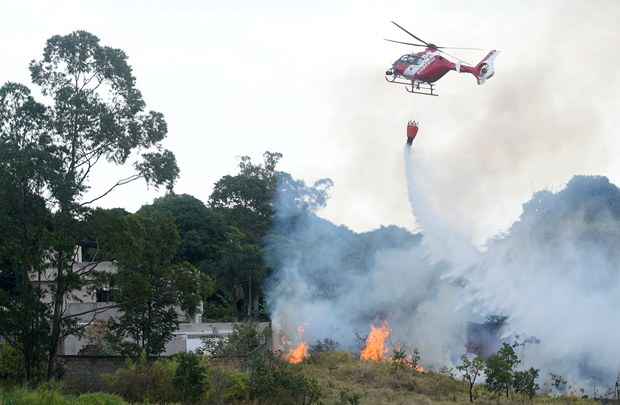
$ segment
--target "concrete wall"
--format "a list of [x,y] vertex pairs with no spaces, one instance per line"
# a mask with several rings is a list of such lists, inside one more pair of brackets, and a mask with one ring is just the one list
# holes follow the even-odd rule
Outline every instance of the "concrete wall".
[[112,374],[118,369],[124,367],[128,361],[125,358],[119,357],[84,356],[61,356],[58,360],[59,365],[61,366],[63,371],[62,380],[67,390],[71,392],[94,392],[104,390],[103,374]]

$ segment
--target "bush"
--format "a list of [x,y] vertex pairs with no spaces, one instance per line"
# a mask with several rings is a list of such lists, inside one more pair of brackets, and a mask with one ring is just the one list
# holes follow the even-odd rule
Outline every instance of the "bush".
[[11,405],[71,405],[70,401],[62,395],[58,389],[49,389],[45,387],[37,390],[32,390],[18,389],[1,395],[2,404]]
[[173,380],[174,385],[177,390],[179,399],[185,403],[195,403],[199,401],[202,396],[207,384],[206,377],[206,368],[200,363],[200,356],[193,353],[179,353],[176,357],[178,364]]
[[208,372],[209,388],[206,394],[207,403],[215,405],[227,405],[248,400],[250,395],[249,380],[249,376],[245,373],[234,371],[230,371],[223,369],[211,368]]
[[14,383],[22,381],[25,375],[23,364],[23,358],[20,352],[7,343],[0,343],[0,378],[2,381],[6,381]]
[[128,401],[133,402],[141,402],[145,401],[156,402],[175,402],[178,398],[178,394],[174,384],[174,379],[178,364],[174,359],[158,360],[154,362],[149,361],[143,354],[136,362],[129,361],[127,367],[118,370],[113,374],[104,375],[103,377],[107,391],[119,395]]
[[127,403],[120,397],[115,395],[103,393],[92,393],[80,395],[75,401],[74,405],[126,405]]
[[534,396],[539,388],[540,388],[536,381],[539,375],[539,369],[530,368],[530,369],[523,371],[518,371],[514,373],[514,386],[515,392],[519,393],[525,396],[531,400]]
[[255,322],[239,323],[234,326],[233,332],[226,340],[222,340],[215,342],[205,342],[203,349],[205,353],[220,357],[226,357],[247,358],[259,352],[266,350],[269,346],[270,341],[269,336],[270,331],[268,329],[260,331]]
[[306,405],[314,404],[319,402],[321,395],[319,384],[315,379],[304,376],[297,367],[284,362],[279,358],[269,352],[254,358],[251,364],[250,383],[250,389],[252,397],[260,403],[274,405],[284,404],[289,405],[299,404]]
[[346,390],[342,390],[339,394],[339,400],[336,405],[360,405],[362,397],[362,395],[358,393],[354,392],[350,392]]

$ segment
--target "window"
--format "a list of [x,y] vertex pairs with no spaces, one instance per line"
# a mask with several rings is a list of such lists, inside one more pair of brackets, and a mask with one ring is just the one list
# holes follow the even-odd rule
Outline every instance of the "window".
[[96,302],[111,302],[113,301],[113,297],[112,290],[109,288],[98,288],[96,291]]

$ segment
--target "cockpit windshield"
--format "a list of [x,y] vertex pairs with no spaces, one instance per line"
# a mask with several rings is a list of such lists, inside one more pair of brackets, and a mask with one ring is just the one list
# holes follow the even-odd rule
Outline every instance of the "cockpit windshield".
[[421,64],[422,60],[422,58],[418,56],[414,55],[408,55],[410,54],[406,55],[403,55],[399,60],[399,62],[408,64],[409,65],[417,65]]

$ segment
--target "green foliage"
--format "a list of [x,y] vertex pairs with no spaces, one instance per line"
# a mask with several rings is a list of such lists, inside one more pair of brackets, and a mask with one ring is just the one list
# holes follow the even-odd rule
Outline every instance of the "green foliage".
[[233,332],[226,339],[214,343],[206,342],[203,348],[204,351],[218,357],[226,357],[239,358],[249,360],[255,355],[261,355],[270,349],[270,329],[259,330],[257,323],[252,322],[236,323],[233,328]]
[[144,351],[151,356],[160,354],[171,339],[179,323],[176,307],[179,306],[190,315],[194,314],[203,297],[213,290],[212,281],[189,263],[175,263],[174,259],[180,242],[176,226],[172,218],[154,213],[129,215],[125,217],[122,236],[126,242],[116,255],[119,270],[114,277],[115,299],[122,313],[117,319],[112,319],[109,324],[110,330],[109,341],[114,349],[121,353],[134,357]]
[[407,356],[407,352],[406,348],[402,345],[397,345],[393,348],[392,355],[392,365],[395,371],[403,369],[407,367],[408,360]]
[[[84,269],[76,268],[74,250],[83,237],[79,222],[88,212],[87,206],[104,197],[117,187],[142,178],[154,186],[172,187],[179,173],[174,155],[161,147],[167,132],[167,126],[162,114],[154,111],[145,112],[145,105],[125,53],[119,49],[100,45],[98,37],[85,31],[76,31],[65,36],[56,35],[48,40],[41,58],[30,63],[31,80],[45,98],[46,104],[37,102],[25,86],[7,82],[0,89],[0,178],[19,188],[22,196],[31,195],[54,213],[50,216],[49,236],[42,251],[27,259],[19,258],[19,270],[24,281],[27,277],[26,271],[36,271],[47,254],[55,270],[47,311],[37,310],[47,320],[24,323],[35,325],[34,341],[41,342],[47,336],[46,348],[21,341],[27,374],[44,351],[48,358],[47,377],[52,378],[57,348],[63,336],[78,332],[80,327],[75,318],[65,313],[65,299],[74,291],[90,285],[94,281]],[[135,174],[112,184],[106,192],[88,201],[83,198],[90,187],[90,173],[104,160],[119,165],[125,164],[131,156],[140,156],[134,163]],[[26,282],[21,282],[26,299],[32,297]],[[49,331],[44,330],[43,324],[50,325]]]
[[94,320],[85,330],[83,336],[87,342],[82,348],[78,354],[81,355],[93,355],[104,356],[117,354],[107,339],[109,333],[108,322],[101,320]]
[[189,262],[196,266],[203,264],[211,265],[218,262],[221,258],[223,246],[229,241],[226,237],[229,227],[220,214],[213,209],[206,207],[203,202],[190,195],[184,194],[169,194],[157,199],[150,205],[145,205],[140,209],[139,213],[154,212],[172,217],[178,228],[181,241],[176,260]]
[[271,352],[267,352],[260,356],[256,356],[253,360],[250,375],[250,387],[253,398],[257,400],[259,404],[271,404],[275,405],[296,404],[307,405],[319,403],[321,396],[321,390],[319,386],[318,381],[310,377],[306,377],[299,369],[299,368],[284,362],[279,358],[274,356]]
[[515,392],[519,393],[525,396],[531,400],[534,396],[539,388],[540,388],[536,381],[539,375],[539,369],[529,368],[528,370],[520,371],[516,371],[514,374],[514,386]]
[[176,356],[178,365],[173,379],[173,383],[179,394],[179,399],[184,403],[195,403],[199,401],[203,394],[207,386],[207,379],[206,381],[207,370],[200,361],[200,357],[193,353],[181,353]]
[[83,394],[76,398],[63,395],[61,391],[57,388],[43,386],[35,390],[18,389],[7,392],[0,392],[0,403],[4,405],[128,405],[123,399],[115,395],[104,393],[95,393]]
[[203,263],[202,269],[216,276],[218,285],[236,305],[238,318],[246,316],[250,318],[265,315],[260,311],[256,312],[256,304],[264,298],[261,287],[270,273],[264,262],[264,241],[267,233],[272,229],[276,202],[282,207],[293,207],[297,210],[310,210],[324,205],[327,198],[327,191],[331,185],[331,181],[323,179],[312,186],[306,186],[304,182],[294,180],[290,175],[277,171],[276,166],[283,155],[266,151],[263,155],[263,163],[256,164],[247,156],[242,157],[239,166],[239,173],[233,176],[229,175],[222,177],[215,185],[208,204],[230,227],[226,232],[227,243],[221,246],[221,253],[219,261],[215,263]]
[[6,343],[0,343],[0,379],[14,383],[22,381],[25,375],[23,356],[20,352],[10,345]]
[[179,395],[175,386],[174,381],[178,364],[174,359],[167,359],[154,361],[150,361],[144,354],[137,361],[129,361],[126,367],[119,369],[113,374],[104,375],[103,378],[106,385],[106,391],[119,395],[130,402],[140,402],[144,401],[161,402],[173,402],[177,400]]
[[490,390],[496,394],[505,393],[508,399],[513,383],[515,368],[519,363],[520,361],[517,354],[512,346],[506,343],[504,343],[497,353],[487,359],[486,365],[487,385]]
[[[50,214],[41,198],[33,194],[33,190],[28,188],[27,181],[16,178],[0,163],[0,249],[0,309],[0,335],[15,348],[19,351],[19,358],[22,363],[23,374],[18,378],[30,381],[39,377],[36,371],[47,354],[49,334],[49,309],[42,301],[43,291],[31,282],[28,270],[32,270],[33,275],[44,268],[43,258],[48,238],[48,229]],[[13,374],[12,378],[19,377]]]
[[470,359],[467,355],[463,354],[461,358],[461,364],[455,368],[462,374],[464,380],[468,383],[469,391],[469,398],[470,402],[474,401],[473,389],[476,381],[480,374],[483,373],[486,365],[484,359],[478,356],[472,359]]
[[206,394],[205,398],[208,404],[219,405],[226,405],[249,400],[250,395],[249,378],[249,374],[220,368],[209,368],[208,374],[209,388]]
[[90,393],[88,394],[82,394],[74,401],[73,405],[126,405],[127,403],[120,397],[116,395],[104,393]]
[[346,390],[342,390],[339,394],[339,400],[336,405],[360,405],[361,403],[362,396],[360,393],[354,392],[350,392]]
[[5,394],[2,399],[4,404],[17,405],[70,405],[70,402],[64,397],[60,391],[56,390],[44,390],[40,389],[34,391],[22,390],[18,390]]

